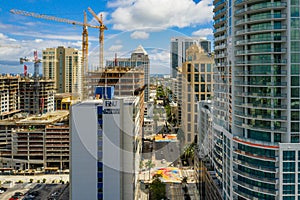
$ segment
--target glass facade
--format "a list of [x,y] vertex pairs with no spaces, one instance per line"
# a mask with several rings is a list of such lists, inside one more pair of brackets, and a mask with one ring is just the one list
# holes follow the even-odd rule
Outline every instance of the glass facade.
[[[298,172],[300,168],[298,147],[300,146],[292,143],[300,143],[300,108],[299,104],[300,98],[300,10],[299,0],[238,0],[232,1],[214,0],[214,44],[216,65],[214,69],[214,91],[213,130],[215,143],[214,150],[214,165],[222,183],[224,199],[299,199],[300,191],[297,183],[300,181]],[[232,143],[231,149],[226,144],[228,138]],[[227,152],[232,152],[229,158]]]

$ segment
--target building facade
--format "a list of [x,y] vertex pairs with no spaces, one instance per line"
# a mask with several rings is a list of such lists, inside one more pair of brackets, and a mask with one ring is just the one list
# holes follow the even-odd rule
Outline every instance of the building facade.
[[43,50],[43,60],[42,58],[43,66],[43,78],[50,79],[55,81],[55,87],[57,93],[73,93],[79,95],[82,91],[82,79],[81,75],[82,61],[82,51],[77,49],[73,48],[60,46],[56,48],[46,48],[46,50]]
[[214,163],[216,170],[216,174],[222,185],[224,199],[272,199],[277,200],[300,199],[299,137],[300,111],[299,107],[300,97],[300,65],[299,54],[300,48],[299,23],[299,1],[264,1],[260,0],[252,1],[237,0],[233,1],[215,0],[214,5],[214,15],[215,57],[216,65],[215,69],[214,116],[213,130],[216,144],[214,148]]
[[186,51],[190,46],[194,44],[197,44],[203,48],[205,52],[210,53],[211,51],[211,42],[207,40],[199,38],[200,37],[172,37],[171,40],[170,49],[170,53],[171,73],[171,78],[176,78],[177,76],[178,67],[181,67],[182,65],[186,60]]
[[19,89],[19,85],[20,77],[16,76],[4,75],[6,76],[0,76],[0,119],[3,119],[8,117],[20,111],[20,102]]
[[26,78],[22,78],[19,82],[20,110],[21,108],[21,110],[30,114],[43,114],[45,113],[54,111],[54,104],[55,84],[54,80],[47,80],[41,79],[35,80]]
[[213,92],[213,66],[214,62],[213,58],[206,53],[202,48],[194,44],[187,49],[186,53],[187,57],[187,61],[183,63],[182,72],[182,101],[181,110],[182,108],[181,117],[181,126],[183,131],[185,135],[185,144],[194,142],[195,134],[197,131],[197,102],[211,99]]
[[137,190],[140,155],[142,127],[139,121],[139,97],[124,97],[122,98],[116,98],[101,100],[92,100],[76,104],[71,107],[72,140],[71,165],[71,189],[70,194],[72,199],[135,199]]
[[0,168],[7,168],[17,170],[30,170],[39,168],[43,168],[46,172],[48,168],[59,170],[69,169],[69,111],[59,111],[45,114],[41,116],[28,116],[24,113],[17,114],[11,119],[0,120],[0,153],[1,157]]
[[150,61],[148,55],[148,54],[145,50],[142,45],[139,45],[131,54],[131,58],[117,58],[117,57],[113,60],[108,60],[106,63],[106,68],[116,67],[123,68],[131,68],[129,69],[136,68],[142,68],[144,71],[144,84],[148,86],[145,88],[144,97],[144,102],[146,102],[149,100],[150,74]]

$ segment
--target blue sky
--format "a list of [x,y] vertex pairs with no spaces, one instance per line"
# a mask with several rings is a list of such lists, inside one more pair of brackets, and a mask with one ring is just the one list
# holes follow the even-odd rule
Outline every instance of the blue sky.
[[[2,0],[0,6],[0,73],[21,73],[23,69],[19,62],[19,57],[33,57],[33,51],[37,49],[40,56],[42,50],[48,47],[68,46],[81,49],[81,39],[82,27],[63,23],[30,17],[23,16],[10,13],[10,9],[16,9],[83,22],[83,10],[87,11],[89,24],[98,25],[97,22],[87,10],[90,6],[99,16],[102,12],[104,24],[109,28],[105,32],[105,39],[104,43],[105,51],[105,59],[112,59],[116,53],[121,57],[127,57],[137,46],[141,44],[149,54],[151,65],[151,73],[169,73],[169,52],[170,38],[176,36],[193,36],[212,39],[212,0],[111,0],[102,1],[96,0],[88,0],[84,1],[72,0],[57,1],[49,0]],[[90,68],[98,66],[98,62],[99,45],[98,41],[99,31],[93,28],[89,28],[89,62]],[[28,70],[32,72],[31,65]]]

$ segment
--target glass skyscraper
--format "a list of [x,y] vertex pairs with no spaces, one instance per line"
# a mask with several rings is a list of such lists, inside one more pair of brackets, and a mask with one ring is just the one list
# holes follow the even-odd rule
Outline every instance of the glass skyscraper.
[[216,66],[214,70],[214,118],[213,122],[214,142],[214,154],[213,159],[218,179],[222,185],[224,199],[268,199],[281,200],[300,199],[300,146],[299,142],[300,112],[300,35],[299,0],[278,1],[274,0],[238,0],[234,1],[214,0],[214,33],[215,41],[214,45]]

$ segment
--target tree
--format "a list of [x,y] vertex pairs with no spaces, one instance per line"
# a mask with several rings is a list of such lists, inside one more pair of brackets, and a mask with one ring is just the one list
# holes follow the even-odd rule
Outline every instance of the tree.
[[161,175],[154,175],[152,183],[150,185],[150,198],[148,199],[153,200],[157,200],[166,199],[166,186],[160,179]]
[[146,168],[147,167],[149,171],[149,181],[150,179],[151,172],[150,174],[151,167],[152,168],[156,165],[151,161],[153,160],[148,160],[145,164]]
[[[193,162],[194,158],[195,152],[196,143],[194,142],[189,145],[185,147],[184,152],[183,154],[185,159],[189,161],[191,161]],[[188,163],[191,164],[190,162]]]

